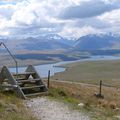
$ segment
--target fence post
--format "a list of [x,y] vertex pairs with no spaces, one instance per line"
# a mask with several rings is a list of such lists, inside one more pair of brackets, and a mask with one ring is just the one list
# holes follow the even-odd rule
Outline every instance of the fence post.
[[99,95],[102,96],[102,80],[100,80],[100,88]]
[[47,86],[49,89],[50,85],[50,69],[48,72],[48,79]]
[[94,95],[98,98],[102,98],[103,100],[104,96],[102,94],[102,80],[100,80],[99,89],[99,93],[95,93]]

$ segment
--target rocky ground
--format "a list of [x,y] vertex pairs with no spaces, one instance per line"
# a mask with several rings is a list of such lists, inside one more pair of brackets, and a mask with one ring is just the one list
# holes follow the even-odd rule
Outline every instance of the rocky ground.
[[30,109],[31,109],[32,112],[35,117],[39,119],[37,120],[90,120],[88,116],[89,115],[86,115],[82,113],[79,112],[79,111],[68,109],[70,108],[66,105],[64,103],[53,100],[48,99],[50,98],[44,97],[37,97],[39,98],[35,98],[28,100],[25,101],[25,105]]

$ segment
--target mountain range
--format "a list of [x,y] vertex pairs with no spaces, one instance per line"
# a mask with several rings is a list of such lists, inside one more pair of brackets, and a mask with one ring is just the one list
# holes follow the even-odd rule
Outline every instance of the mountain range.
[[107,34],[102,34],[98,35],[92,34],[94,35],[88,35],[81,37],[76,41],[74,45],[74,49],[79,50],[107,50],[116,49],[120,49],[120,37],[119,35]]
[[120,37],[119,35],[107,34],[96,34],[88,35],[81,37],[76,40],[70,39],[72,40],[59,36],[61,35],[55,34],[47,34],[45,35],[41,35],[36,37],[20,38],[15,38],[15,40],[13,43],[12,39],[7,38],[3,40],[4,39],[0,39],[7,44],[9,47],[12,46],[12,48],[20,50],[20,49],[27,50],[62,50],[68,50],[70,49],[79,51],[86,50],[107,50],[120,49]]

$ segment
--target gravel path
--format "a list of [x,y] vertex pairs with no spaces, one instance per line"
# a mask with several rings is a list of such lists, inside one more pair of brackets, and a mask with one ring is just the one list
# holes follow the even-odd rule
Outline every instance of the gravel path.
[[25,103],[28,108],[30,108],[33,113],[38,119],[39,120],[90,120],[89,117],[79,112],[74,110],[70,110],[68,107],[68,106],[61,102],[56,102],[58,101],[51,100],[45,97],[37,97],[39,98],[34,98],[26,101]]

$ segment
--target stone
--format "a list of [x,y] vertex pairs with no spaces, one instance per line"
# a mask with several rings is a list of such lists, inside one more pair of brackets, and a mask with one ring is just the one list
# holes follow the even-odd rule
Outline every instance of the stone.
[[79,103],[78,106],[80,107],[84,107],[86,105],[83,103]]
[[19,112],[19,111],[16,105],[13,104],[9,104],[7,108],[6,107],[6,111],[11,112]]
[[104,96],[103,95],[99,93],[95,93],[94,96],[98,98],[104,99]]

